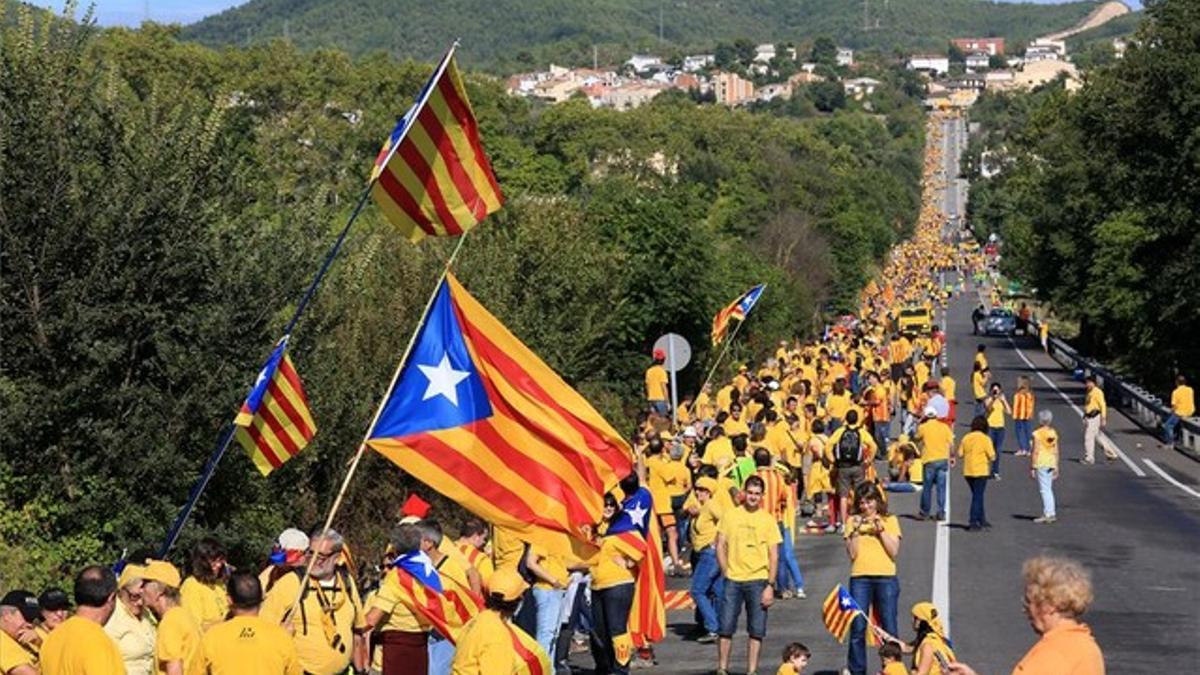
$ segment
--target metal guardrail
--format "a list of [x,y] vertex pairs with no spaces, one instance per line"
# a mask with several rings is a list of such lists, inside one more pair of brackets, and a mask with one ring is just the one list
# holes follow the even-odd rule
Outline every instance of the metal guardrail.
[[[1102,364],[1086,357],[1064,341],[1049,335],[1047,343],[1050,356],[1066,368],[1073,371],[1081,370],[1094,375],[1110,406],[1120,409],[1136,423],[1158,436],[1161,425],[1171,413],[1170,407],[1159,398],[1138,385],[1127,382]],[[1180,434],[1175,447],[1200,460],[1200,417],[1182,418],[1179,426]],[[1038,325],[1031,321],[1031,325]]]

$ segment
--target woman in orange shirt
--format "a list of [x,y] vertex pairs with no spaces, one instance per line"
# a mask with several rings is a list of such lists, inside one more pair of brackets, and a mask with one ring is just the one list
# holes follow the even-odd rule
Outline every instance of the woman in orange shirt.
[[1014,423],[1014,430],[1018,446],[1017,456],[1029,456],[1032,451],[1032,438],[1033,428],[1032,424],[1035,401],[1031,386],[1030,379],[1026,376],[1020,376],[1017,380],[1017,390],[1013,397],[1012,408],[1012,415]]

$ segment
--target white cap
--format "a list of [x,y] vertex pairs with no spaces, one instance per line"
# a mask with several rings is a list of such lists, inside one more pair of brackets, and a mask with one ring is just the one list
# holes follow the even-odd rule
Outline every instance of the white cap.
[[697,438],[698,434],[694,428],[689,426],[683,430],[682,435],[686,438]]
[[309,537],[301,530],[294,528],[287,528],[278,537],[277,542],[282,550],[296,550],[303,551],[308,549],[310,542]]
[[767,384],[767,388],[773,391],[778,389],[781,387],[777,381],[772,380]]
[[936,408],[932,406],[926,406],[924,410],[924,417],[938,417],[938,412]]

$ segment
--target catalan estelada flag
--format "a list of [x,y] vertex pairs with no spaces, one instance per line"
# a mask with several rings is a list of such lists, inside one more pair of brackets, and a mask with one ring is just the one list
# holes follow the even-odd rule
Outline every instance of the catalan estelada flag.
[[301,381],[286,351],[287,341],[286,337],[276,347],[260,372],[254,386],[235,419],[237,439],[249,454],[256,467],[265,476],[300,452],[314,436],[316,427]]
[[464,289],[453,275],[448,275],[439,288],[408,359],[383,407],[367,443],[407,472],[486,521],[510,530],[522,540],[567,556],[587,558],[587,529],[602,519],[603,495],[632,470],[632,451],[626,442],[580,394],[570,387]]
[[714,316],[711,334],[712,345],[716,345],[723,341],[728,330],[730,321],[735,320],[744,321],[760,297],[766,285],[761,284],[754,287],[742,295],[729,305],[720,311]]
[[[869,618],[867,615],[843,586],[838,583],[825,600],[823,606],[823,621],[828,631],[842,643],[849,634],[854,620],[860,616],[874,626],[878,625],[873,609]],[[876,633],[868,627],[865,634],[866,642],[868,646],[878,646],[882,643]]]
[[476,121],[451,49],[441,61],[413,106],[399,122],[377,157],[372,175],[372,196],[386,217],[414,242],[426,236],[451,236],[461,234],[501,207],[503,198],[481,141]]
[[636,546],[639,541],[644,548],[644,555],[638,564],[633,601],[628,618],[628,631],[635,648],[644,648],[663,639],[665,632],[665,576],[660,529],[654,511],[652,495],[647,488],[642,487],[623,500],[621,515],[608,531],[609,536],[627,537],[630,545]]
[[482,599],[470,592],[455,591],[444,586],[430,558],[423,552],[401,554],[392,564],[399,583],[401,602],[412,611],[427,620],[444,637],[455,644],[463,626],[478,614],[482,607]]

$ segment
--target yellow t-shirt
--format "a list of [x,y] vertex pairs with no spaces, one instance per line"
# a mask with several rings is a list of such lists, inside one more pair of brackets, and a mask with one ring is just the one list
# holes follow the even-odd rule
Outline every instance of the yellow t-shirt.
[[668,386],[669,378],[665,369],[659,365],[652,365],[645,373],[645,383],[647,400],[654,401],[664,401],[668,399]]
[[184,673],[193,673],[198,666],[202,657],[200,650],[203,631],[191,613],[180,606],[169,609],[159,622],[155,648],[155,658],[156,672],[160,675],[166,675],[166,663],[173,661],[182,661]]
[[963,458],[963,477],[978,477],[991,475],[991,463],[995,458],[995,450],[991,438],[983,432],[973,431],[965,435],[960,444],[958,450],[959,457]]
[[977,371],[972,374],[972,388],[975,399],[980,400],[987,396],[985,381],[985,378],[981,371]]
[[774,675],[797,675],[798,672],[794,666],[789,662],[785,662],[779,666]]
[[723,424],[723,428],[727,437],[732,437],[738,435],[749,435],[750,431],[749,426],[743,419],[734,419],[731,415]]
[[[293,640],[283,629],[256,616],[238,616],[213,627],[203,636],[201,650],[203,667],[199,672],[211,675],[301,675],[304,671],[301,666]],[[310,671],[321,673],[330,673],[335,671]],[[348,644],[346,651],[351,651]]]
[[149,675],[155,671],[154,651],[156,636],[156,627],[149,617],[149,610],[143,610],[142,619],[135,618],[122,601],[118,599],[113,613],[104,626],[104,631],[117,645],[122,657],[128,675]]
[[[852,564],[851,577],[860,576],[894,576],[896,572],[896,562],[886,552],[880,539],[869,526],[863,525],[860,532],[854,526],[859,520],[855,517],[849,521],[843,537],[848,539],[858,531],[858,553]],[[882,516],[883,526],[883,533],[902,536],[899,520],[893,515]]]
[[497,570],[506,568],[515,570],[519,565],[524,554],[524,542],[518,538],[515,532],[504,527],[496,525],[493,529],[493,542],[494,566]]
[[[355,582],[350,576],[336,571],[332,578],[323,582],[313,579],[300,607],[290,615],[288,624],[291,629],[297,655],[304,671],[320,675],[344,672],[350,664],[354,628],[365,628],[365,614]],[[277,627],[295,602],[300,590],[300,577],[296,574],[288,574],[279,578],[267,594],[260,612],[261,619]],[[325,635],[328,628],[341,646],[345,646],[344,651],[332,646],[333,640]]]
[[[937,633],[931,632],[926,636],[924,640],[914,653],[914,667],[919,669],[922,665],[921,660],[921,653],[925,648],[925,644],[930,643],[934,652],[939,652],[945,657],[948,662],[952,662],[956,661],[955,653]],[[945,675],[945,671],[941,667],[936,656],[930,655],[931,662],[927,675]]]
[[956,381],[951,376],[947,375],[941,378],[940,386],[943,396],[949,401],[956,401]]
[[783,540],[775,516],[761,508],[751,512],[743,507],[737,507],[724,512],[717,529],[725,543],[727,561],[725,577],[732,581],[768,580],[770,547],[777,546]]
[[223,581],[208,583],[201,582],[194,577],[188,577],[180,587],[181,606],[189,612],[196,620],[202,630],[206,630],[212,626],[223,621],[228,611],[228,597]]
[[723,436],[710,440],[706,446],[703,459],[704,463],[715,466],[721,469],[733,462],[735,458],[735,454],[730,439],[726,436]]
[[[687,467],[682,460],[674,460],[668,459],[661,468],[663,473],[666,490],[666,494],[671,497],[676,497],[687,494],[691,488],[691,474]],[[659,506],[656,501],[656,508]]]
[[699,513],[690,520],[690,533],[693,550],[698,551],[714,543],[723,511],[718,500],[714,494],[703,504],[699,506]]
[[523,672],[527,669],[513,644],[514,639],[520,640],[525,649],[538,653],[543,662],[543,668],[548,665],[548,658],[536,642],[509,624],[495,610],[484,610],[466,624],[462,629],[455,651],[450,671],[452,675],[489,675],[493,673],[512,673]]
[[1181,385],[1175,388],[1171,396],[1171,406],[1174,413],[1181,418],[1192,417],[1195,413],[1194,391],[1191,386]]
[[51,632],[44,642],[40,651],[40,672],[44,675],[125,675],[125,670],[121,655],[116,645],[99,624],[83,617],[73,615]]
[[948,459],[953,441],[953,433],[948,424],[936,419],[931,419],[922,422],[918,427],[913,439],[920,444],[920,457],[923,462],[929,462]]
[[431,625],[413,611],[402,599],[408,595],[401,588],[395,569],[389,569],[385,574],[382,580],[378,591],[371,600],[369,604],[369,609],[378,609],[388,615],[386,621],[378,628],[383,631],[424,632],[431,630]]
[[882,670],[882,675],[909,675],[909,671],[900,660],[889,662]]
[[0,675],[6,674],[11,670],[21,666],[36,667],[38,662],[37,654],[27,648],[5,632],[0,629]]
[[1052,427],[1041,426],[1033,432],[1033,450],[1032,467],[1037,468],[1058,468],[1059,458],[1058,433]]
[[845,392],[841,395],[831,394],[827,397],[825,406],[827,414],[832,418],[840,420],[844,418],[847,410],[849,410],[851,405],[851,397],[849,392]]
[[605,536],[601,538],[599,554],[593,559],[592,576],[592,590],[601,590],[627,583],[633,583],[635,579],[634,574],[634,568],[629,568],[617,562],[616,557],[621,556],[636,563],[641,561],[645,553],[616,536]]
[[987,358],[983,352],[977,352],[974,359],[974,363],[980,364],[980,371],[988,367],[988,362]]
[[[531,545],[531,550],[537,558],[538,565],[564,588],[568,582],[570,576],[562,557],[551,553],[538,545]],[[533,585],[534,588],[546,590],[554,588],[552,584],[539,578]]]
[[1085,396],[1085,407],[1084,405],[1085,414],[1090,414],[1098,412],[1102,418],[1106,417],[1107,411],[1106,401],[1102,390],[1097,386],[1088,391]]
[[486,586],[495,568],[490,556],[484,551],[476,547],[472,544],[463,540],[457,541],[457,547],[471,566],[479,573],[482,583]]
[[988,407],[987,418],[987,423],[990,428],[1003,428],[1005,425],[1005,410],[1003,402],[999,398],[995,398]]
[[652,497],[654,513],[659,514],[672,514],[671,497],[676,494],[685,494],[690,487],[690,474],[685,466],[680,462],[672,460],[661,453],[650,457],[645,460],[648,486]]

